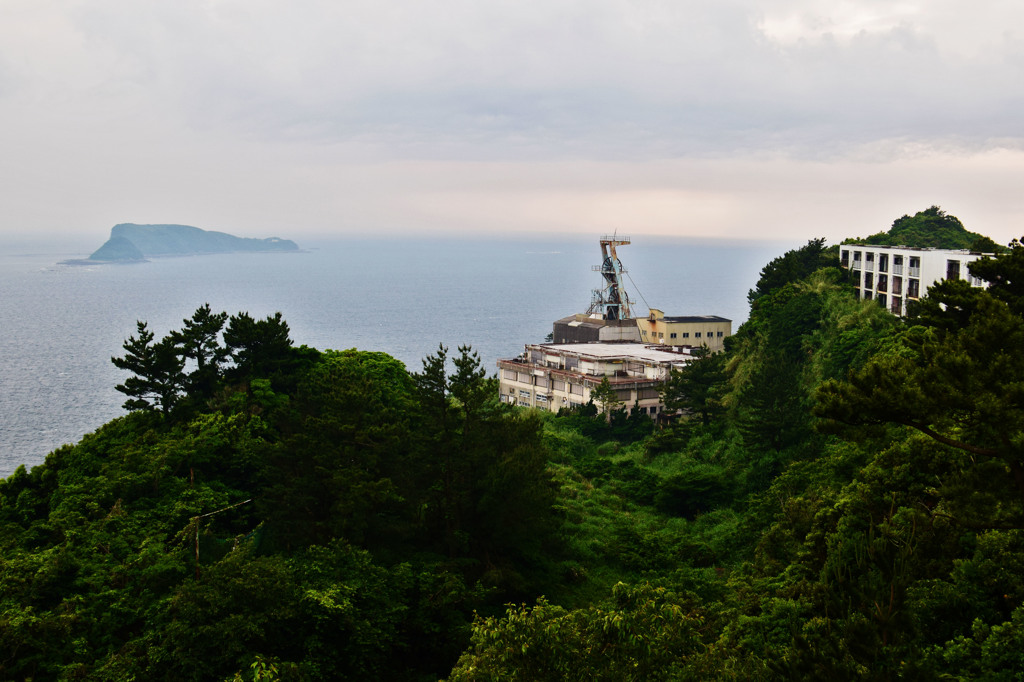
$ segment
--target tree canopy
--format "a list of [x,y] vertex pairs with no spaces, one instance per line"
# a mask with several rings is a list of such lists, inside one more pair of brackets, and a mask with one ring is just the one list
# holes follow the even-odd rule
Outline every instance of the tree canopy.
[[341,679],[562,680],[1021,679],[1024,667],[1024,308],[1021,304],[1021,245],[971,267],[989,288],[951,282],[932,287],[917,319],[897,319],[874,301],[861,301],[820,244],[813,241],[766,266],[748,318],[718,356],[702,352],[663,387],[674,420],[658,420],[616,404],[606,415],[593,403],[555,415],[500,403],[496,386],[471,346],[438,346],[414,372],[380,351],[295,349],[283,317],[218,314],[205,305],[160,341],[142,321],[114,363],[126,371],[127,414],[49,455],[44,464],[0,480],[0,679],[331,680]]
[[966,249],[988,253],[1001,252],[1004,248],[983,235],[968,231],[957,217],[948,214],[939,207],[934,205],[911,216],[906,214],[895,220],[888,231],[875,233],[866,238],[855,238],[847,240],[843,243],[860,243],[878,245],[942,248],[947,249]]

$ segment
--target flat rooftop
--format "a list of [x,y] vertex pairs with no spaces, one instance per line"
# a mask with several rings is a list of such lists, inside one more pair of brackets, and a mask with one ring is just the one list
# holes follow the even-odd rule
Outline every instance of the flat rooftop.
[[526,348],[539,350],[560,355],[569,354],[596,360],[629,359],[638,359],[656,363],[665,363],[678,365],[688,363],[693,357],[687,352],[674,352],[660,349],[658,345],[625,342],[627,343],[578,343],[556,344],[528,344]]
[[660,321],[682,323],[695,323],[708,322],[712,323],[731,322],[731,320],[717,316],[711,315],[704,315],[702,316],[664,316]]

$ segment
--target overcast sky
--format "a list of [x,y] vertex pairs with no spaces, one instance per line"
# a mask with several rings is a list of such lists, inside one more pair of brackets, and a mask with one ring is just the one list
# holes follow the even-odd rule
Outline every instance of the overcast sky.
[[115,222],[182,223],[249,236],[310,237],[320,235],[469,232],[500,235],[541,232],[656,234],[737,238],[838,239],[886,230],[895,218],[938,204],[974,230],[1004,243],[1024,233],[1024,5],[1017,0],[701,0],[395,0],[0,0],[0,235],[60,233],[104,237]]

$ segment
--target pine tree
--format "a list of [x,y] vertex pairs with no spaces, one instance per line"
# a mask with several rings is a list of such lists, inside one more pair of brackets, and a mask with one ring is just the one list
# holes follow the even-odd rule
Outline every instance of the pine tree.
[[115,389],[131,397],[123,405],[126,410],[156,410],[167,414],[178,404],[184,392],[186,381],[184,373],[184,358],[179,355],[176,345],[171,337],[166,337],[158,342],[154,342],[154,336],[145,322],[137,321],[137,336],[131,336],[123,345],[125,356],[111,358],[112,363],[119,368],[134,373],[123,384],[117,385]]
[[279,312],[262,320],[256,320],[247,313],[243,312],[229,318],[223,337],[225,345],[235,363],[233,374],[239,377],[270,377],[292,359],[292,342],[289,328]]
[[192,318],[183,320],[183,329],[172,332],[171,337],[184,357],[195,362],[197,367],[187,376],[187,387],[190,397],[199,398],[206,398],[212,395],[219,381],[223,364],[229,356],[229,350],[220,344],[219,337],[228,317],[227,312],[213,313],[208,302],[194,312]]

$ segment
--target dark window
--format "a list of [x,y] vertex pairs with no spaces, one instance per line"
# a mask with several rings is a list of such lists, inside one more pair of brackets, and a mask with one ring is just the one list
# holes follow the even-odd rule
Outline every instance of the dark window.
[[888,272],[888,254],[879,254],[878,269],[879,272]]
[[884,274],[878,274],[877,289],[880,292],[887,291],[888,287],[888,276]]
[[718,331],[717,333],[717,337],[723,337],[723,333],[724,334],[722,331]]
[[915,279],[909,279],[908,282],[907,292],[907,296],[911,298],[919,298],[920,295],[919,290],[919,280]]
[[946,280],[955,280],[960,279],[960,262],[953,260],[947,260],[947,269]]
[[887,298],[885,294],[878,294],[877,299],[877,300],[881,305],[883,308],[886,306]]
[[670,338],[675,338],[677,337],[677,333],[673,333],[675,332],[671,333],[670,334]]
[[873,281],[873,273],[867,272],[864,276],[864,288],[869,290],[874,288]]
[[892,279],[892,289],[891,294],[898,295],[902,294],[902,278],[895,276]]
[[849,266],[849,250],[841,250],[841,264],[844,268]]
[[695,332],[695,338],[701,338],[701,332]]

